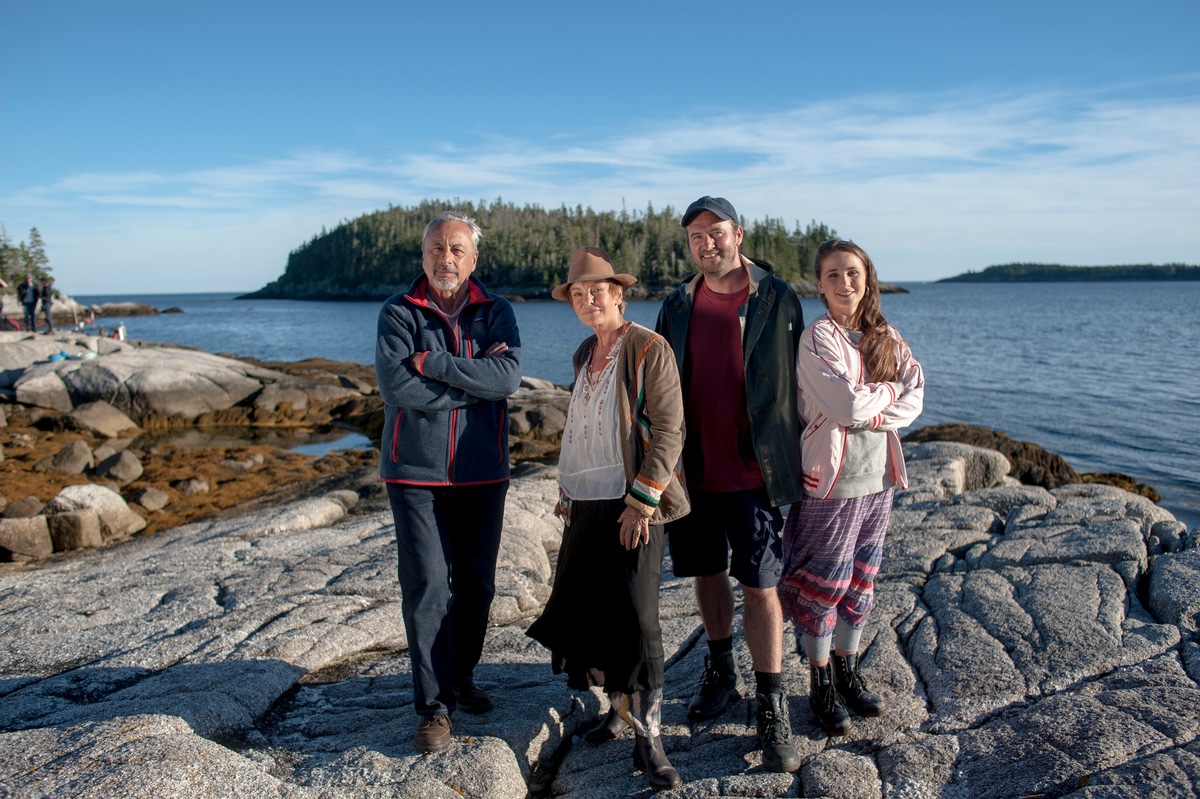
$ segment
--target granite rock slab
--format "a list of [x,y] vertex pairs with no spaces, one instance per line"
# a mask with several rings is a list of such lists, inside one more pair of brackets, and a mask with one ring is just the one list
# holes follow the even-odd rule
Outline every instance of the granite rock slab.
[[[596,747],[576,736],[608,708],[601,691],[574,692],[550,669],[548,653],[524,634],[549,594],[561,530],[553,516],[556,472],[527,469],[510,487],[490,626],[475,681],[493,696],[495,710],[478,716],[456,714],[451,748],[431,756],[413,750],[412,682],[401,615],[391,513],[342,490],[235,517],[209,520],[31,566],[12,564],[0,570],[0,623],[10,633],[0,653],[0,796],[98,795],[232,797],[649,797],[645,776],[632,766],[632,731]],[[706,648],[691,586],[664,562],[660,612],[667,656],[662,741],[685,782],[672,797],[894,797],[940,799],[1007,797],[1200,797],[1200,645],[1197,641],[1195,536],[1143,498],[1104,486],[1065,486],[1051,491],[1010,484],[999,453],[959,444],[906,445],[914,485],[897,497],[873,611],[863,637],[862,674],[888,705],[881,719],[855,719],[849,736],[829,739],[807,709],[808,671],[789,623],[785,628],[784,683],[801,770],[791,775],[766,772],[754,744],[752,696],[705,723],[689,723],[685,710],[702,677]],[[754,679],[737,613],[734,654],[750,687]]]

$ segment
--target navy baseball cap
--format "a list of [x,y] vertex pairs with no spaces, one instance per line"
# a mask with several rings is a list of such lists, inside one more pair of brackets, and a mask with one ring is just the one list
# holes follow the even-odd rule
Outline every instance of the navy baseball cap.
[[709,211],[722,220],[733,221],[735,225],[739,224],[739,218],[732,204],[724,198],[705,195],[694,202],[687,209],[683,215],[681,225],[685,227],[699,214],[704,211]]

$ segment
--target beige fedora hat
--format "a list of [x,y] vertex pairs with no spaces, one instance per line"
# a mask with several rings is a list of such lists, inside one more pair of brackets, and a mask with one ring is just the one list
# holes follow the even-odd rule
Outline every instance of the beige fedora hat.
[[551,295],[555,299],[567,301],[569,297],[568,291],[571,284],[582,281],[612,281],[626,288],[637,281],[635,275],[616,273],[610,258],[603,249],[596,247],[583,247],[573,253],[566,281],[552,290]]

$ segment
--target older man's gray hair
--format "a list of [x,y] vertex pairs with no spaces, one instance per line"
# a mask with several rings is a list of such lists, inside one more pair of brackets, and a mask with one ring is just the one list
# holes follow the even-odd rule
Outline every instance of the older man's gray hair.
[[423,245],[432,229],[444,222],[460,222],[467,225],[471,232],[474,246],[478,249],[479,242],[482,236],[482,229],[475,219],[459,211],[449,210],[439,214],[425,226],[422,238]]

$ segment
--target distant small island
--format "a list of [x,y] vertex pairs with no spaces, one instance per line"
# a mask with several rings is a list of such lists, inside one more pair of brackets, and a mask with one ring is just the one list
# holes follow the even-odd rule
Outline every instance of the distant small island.
[[952,282],[1049,282],[1154,281],[1200,280],[1200,266],[1181,264],[1148,265],[1088,266],[1070,266],[1054,264],[1015,263],[989,266],[981,272],[970,271],[966,273],[935,281],[939,283]]

